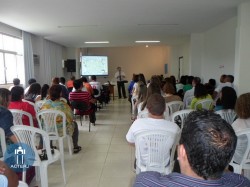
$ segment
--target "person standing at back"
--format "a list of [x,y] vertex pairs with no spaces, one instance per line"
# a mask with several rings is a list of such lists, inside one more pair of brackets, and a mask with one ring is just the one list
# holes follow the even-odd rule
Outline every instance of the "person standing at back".
[[[117,72],[115,73],[115,77],[117,81],[118,93],[119,98],[120,100],[123,94],[123,98],[128,98],[126,97],[125,84],[124,86],[125,77],[126,77],[124,72],[122,70],[121,72],[121,67],[117,67]],[[122,94],[121,96],[121,92],[122,90]]]

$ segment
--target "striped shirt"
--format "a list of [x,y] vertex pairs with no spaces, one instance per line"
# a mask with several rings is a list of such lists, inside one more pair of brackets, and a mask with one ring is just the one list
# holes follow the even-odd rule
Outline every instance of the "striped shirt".
[[82,101],[86,102],[90,107],[90,102],[89,102],[92,98],[89,92],[85,91],[76,91],[74,92],[70,92],[69,96],[69,100],[72,101]]
[[172,173],[168,175],[163,176],[159,173],[155,172],[143,172],[138,175],[137,176],[134,185],[134,187],[203,187],[207,186],[214,187],[248,187],[250,186],[250,182],[248,179],[241,175],[229,172],[224,174],[223,174],[221,178],[217,180],[204,180],[191,177],[178,173]]

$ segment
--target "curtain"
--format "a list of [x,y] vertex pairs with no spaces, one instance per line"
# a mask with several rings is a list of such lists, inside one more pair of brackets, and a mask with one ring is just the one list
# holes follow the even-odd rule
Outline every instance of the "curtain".
[[22,31],[23,38],[24,52],[24,70],[25,76],[24,87],[26,87],[27,83],[27,82],[30,78],[34,78],[34,70],[33,55],[33,51],[31,38],[31,34],[24,31]]

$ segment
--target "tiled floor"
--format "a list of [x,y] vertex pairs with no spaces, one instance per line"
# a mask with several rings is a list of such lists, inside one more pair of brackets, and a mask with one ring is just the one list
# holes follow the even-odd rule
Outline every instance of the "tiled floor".
[[[59,187],[63,186],[70,187],[131,187],[135,178],[135,173],[133,172],[134,152],[134,148],[128,145],[126,141],[125,136],[131,124],[130,115],[130,105],[127,99],[116,99],[115,101],[111,101],[108,105],[96,113],[97,117],[96,126],[91,126],[91,132],[88,132],[88,124],[86,120],[82,126],[80,126],[80,122],[78,121],[80,133],[79,136],[79,145],[81,145],[83,149],[80,153],[70,156],[67,148],[67,144],[65,141],[65,167],[67,184],[64,186],[62,175],[60,162],[56,162],[48,167],[49,187]],[[33,181],[30,186],[40,186],[40,183]]]

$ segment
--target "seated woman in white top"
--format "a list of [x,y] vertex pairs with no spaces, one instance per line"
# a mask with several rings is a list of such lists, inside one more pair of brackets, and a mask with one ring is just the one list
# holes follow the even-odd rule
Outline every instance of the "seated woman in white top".
[[[236,102],[236,106],[235,109],[238,116],[238,120],[237,118],[233,123],[232,126],[236,133],[241,130],[247,129],[250,128],[250,93],[246,93],[241,95],[240,95]],[[244,135],[240,136],[239,136],[237,141],[237,145],[234,156],[234,161],[240,164],[240,163],[242,160],[243,155],[246,150],[247,146],[247,137]]]

